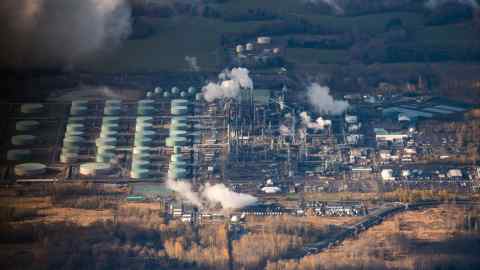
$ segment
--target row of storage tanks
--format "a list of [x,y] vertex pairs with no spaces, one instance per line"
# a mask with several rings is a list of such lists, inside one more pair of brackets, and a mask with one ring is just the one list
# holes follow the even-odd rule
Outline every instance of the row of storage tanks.
[[197,101],[201,101],[202,99],[202,93],[195,88],[193,87],[189,87],[189,88],[185,90],[181,90],[180,88],[176,87],[172,87],[170,90],[161,88],[162,87],[157,87],[152,91],[148,91],[145,96],[149,99],[155,98],[156,99],[177,99],[179,98],[184,99],[188,99],[192,100],[193,99]]
[[150,116],[138,116],[136,120],[134,140],[134,144],[131,167],[130,176],[135,179],[150,178],[154,175],[152,160],[152,153],[156,138],[157,134],[156,129],[154,125],[154,118]]
[[[38,142],[37,136],[30,134],[24,134],[27,133],[32,133],[41,126],[40,122],[36,120],[20,120],[15,123],[15,131],[23,134],[21,134],[12,136],[11,141],[12,145],[19,147],[28,147],[26,148],[20,148],[12,149],[7,152],[7,160],[15,162],[24,162],[14,166],[14,172],[17,177],[29,177],[41,175],[47,172],[47,167],[45,164],[32,162],[25,162],[32,160],[32,150],[28,148]],[[21,104],[20,110],[22,114],[31,115],[42,113],[45,109],[43,104],[35,103],[29,103],[27,104]]]
[[185,179],[191,177],[191,164],[188,159],[184,158],[180,151],[181,147],[190,146],[196,143],[200,143],[200,132],[195,132],[190,122],[188,116],[191,112],[192,109],[191,104],[187,99],[175,99],[171,101],[171,113],[172,115],[169,133],[169,137],[166,138],[166,146],[173,147],[174,151],[170,158],[168,174],[168,177],[174,179]]
[[79,161],[81,152],[86,148],[87,141],[87,134],[86,130],[87,128],[88,120],[86,116],[89,110],[89,106],[88,101],[84,100],[76,100],[71,103],[69,115],[63,140],[62,147],[60,155],[60,162],[65,163],[74,163]]

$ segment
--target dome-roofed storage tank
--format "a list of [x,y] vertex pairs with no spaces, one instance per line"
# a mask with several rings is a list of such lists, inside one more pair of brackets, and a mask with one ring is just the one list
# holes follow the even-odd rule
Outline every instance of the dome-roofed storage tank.
[[154,120],[154,118],[150,116],[140,116],[136,118],[136,122],[137,124],[140,123],[149,123],[153,124]]
[[66,147],[79,147],[86,143],[86,141],[83,137],[77,136],[68,136],[63,139],[63,146]]
[[122,105],[122,101],[117,99],[110,99],[105,101],[105,106],[120,106]]
[[140,147],[151,146],[154,144],[154,140],[152,138],[148,137],[139,137],[135,136],[134,142],[134,146],[136,147]]
[[163,89],[160,87],[155,87],[154,92],[154,94],[159,95],[161,95],[163,93]]
[[189,95],[188,94],[186,91],[181,91],[180,93],[180,97],[185,98]]
[[108,146],[116,146],[117,144],[117,138],[115,137],[99,137],[101,138],[97,138],[95,142],[97,147]]
[[69,117],[68,120],[68,124],[77,124],[84,123],[86,122],[86,118],[85,117],[73,116],[74,117]]
[[120,129],[120,125],[117,123],[103,123],[101,127],[101,130],[106,132],[107,131],[119,131]]
[[188,90],[188,94],[193,96],[194,95],[195,95],[197,91],[196,90],[194,87],[189,87]]
[[130,173],[130,177],[134,179],[140,179],[151,178],[151,171],[148,169],[135,169],[137,170],[132,170]]
[[60,156],[60,162],[63,163],[74,163],[78,161],[79,159],[79,155],[76,153],[64,153],[63,150]]
[[113,105],[109,106],[105,106],[104,109],[104,115],[114,116],[115,115],[119,115],[121,112],[121,106],[116,106]]
[[115,158],[115,154],[111,153],[101,153],[96,155],[96,162],[103,163],[109,163]]
[[79,171],[81,175],[88,176],[102,176],[107,175],[112,173],[112,168],[111,164],[107,163],[100,163],[96,162],[98,163],[89,163],[81,164],[80,167]]
[[171,90],[171,94],[176,96],[176,95],[180,93],[180,89],[179,88],[175,86],[176,87],[172,87]]
[[198,101],[202,101],[203,100],[203,96],[202,93],[198,93],[196,94],[195,95],[195,99],[198,103]]
[[133,149],[133,154],[142,154],[151,153],[155,150],[153,148],[146,146],[135,146]]
[[21,113],[28,114],[33,114],[40,113],[44,111],[44,105],[39,103],[25,103],[27,104],[22,104],[20,109]]
[[67,124],[66,128],[66,132],[80,132],[84,130],[85,129],[85,125],[80,123],[81,124]]
[[19,164],[14,167],[15,175],[21,177],[25,177],[38,176],[43,174],[46,173],[47,167],[46,165],[39,163],[21,163],[23,164]]
[[109,153],[114,154],[116,151],[116,147],[111,145],[102,145],[98,147],[97,148],[97,154]]
[[7,160],[10,161],[27,161],[31,159],[32,157],[32,151],[29,149],[12,149],[7,152]]
[[40,123],[39,121],[31,120],[25,120],[23,121],[17,121],[16,124],[16,130],[19,131],[29,131],[37,129],[40,125]]
[[147,130],[154,130],[154,128],[153,124],[149,123],[145,123],[139,122],[141,123],[137,123],[135,127],[135,132],[138,133],[136,132],[141,132]]
[[170,92],[165,91],[164,93],[163,91],[163,97],[166,98],[170,98],[171,96]]
[[16,135],[11,138],[11,143],[16,146],[26,146],[35,144],[37,140],[37,137],[33,135]]

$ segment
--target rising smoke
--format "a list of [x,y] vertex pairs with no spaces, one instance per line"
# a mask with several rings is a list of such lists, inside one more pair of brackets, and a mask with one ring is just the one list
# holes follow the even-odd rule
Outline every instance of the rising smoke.
[[300,115],[302,123],[304,126],[310,129],[321,130],[325,129],[327,127],[331,126],[332,123],[331,120],[327,120],[322,118],[323,117],[319,117],[314,121],[312,121],[312,119],[308,113],[306,112],[301,112]]
[[239,209],[257,202],[257,198],[247,194],[242,194],[231,191],[223,184],[212,185],[208,183],[201,187],[198,192],[193,191],[192,185],[186,181],[178,181],[169,178],[166,183],[168,187],[178,193],[183,199],[200,208],[204,208],[210,206],[220,204],[223,209],[230,210]]
[[197,57],[187,56],[185,56],[185,60],[187,63],[190,70],[196,72],[200,71],[200,68],[198,64]]
[[468,5],[474,8],[479,8],[479,5],[477,1],[475,0],[428,0],[425,5],[426,5],[426,7],[430,9],[434,9],[438,7],[447,3],[451,3],[454,2],[463,4]]
[[253,89],[253,82],[249,75],[249,70],[245,68],[234,68],[230,70],[227,69],[222,72],[218,76],[219,81],[215,83],[214,82],[210,82],[202,89],[204,97],[207,102],[211,102],[217,99],[228,98],[236,98],[239,94],[242,89]]
[[329,114],[334,115],[342,114],[349,106],[348,101],[339,100],[335,100],[330,94],[330,88],[326,86],[322,86],[317,83],[313,83],[308,87],[307,92],[309,102],[315,109],[319,113]]
[[100,51],[110,49],[116,46],[129,35],[131,29],[130,18],[131,10],[127,0],[0,0],[0,67],[5,68],[29,68],[62,67],[72,66]]

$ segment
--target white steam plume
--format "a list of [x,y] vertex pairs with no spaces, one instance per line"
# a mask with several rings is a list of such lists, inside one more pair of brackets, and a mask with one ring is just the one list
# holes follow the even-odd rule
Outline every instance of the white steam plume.
[[307,92],[308,97],[310,104],[314,107],[317,112],[335,115],[341,114],[349,107],[349,103],[347,101],[339,100],[335,100],[330,94],[330,88],[326,86],[322,86],[317,83],[313,83],[308,87]]
[[129,35],[131,28],[130,16],[132,12],[127,0],[0,0],[0,7],[0,66],[10,68],[70,67],[104,49],[110,49],[116,46]]
[[308,128],[318,130],[322,130],[326,128],[327,127],[331,126],[332,123],[331,120],[327,120],[322,118],[323,117],[319,117],[314,121],[313,122],[310,116],[309,116],[307,112],[303,112],[299,114],[302,120],[302,124]]
[[247,194],[242,194],[231,191],[223,184],[212,185],[208,183],[201,187],[200,188],[200,192],[193,191],[192,185],[186,181],[177,181],[169,177],[166,182],[167,187],[178,193],[183,199],[200,208],[203,208],[212,205],[220,204],[222,208],[230,210],[239,209],[257,202],[257,198]]
[[425,4],[427,8],[432,9],[434,9],[444,4],[454,2],[463,4],[468,5],[474,8],[479,8],[479,5],[477,1],[475,0],[428,0]]
[[179,194],[182,198],[188,201],[192,204],[196,206],[201,208],[203,204],[199,194],[193,191],[192,186],[189,182],[185,181],[177,181],[173,179],[169,178],[168,178],[166,182],[167,187],[168,187]]
[[204,86],[202,90],[204,97],[206,101],[211,102],[217,99],[226,98],[236,98],[239,94],[242,89],[253,89],[253,82],[249,75],[249,70],[245,68],[234,68],[231,70],[225,70],[218,75],[219,81],[216,83],[211,82]]
[[344,8],[342,8],[341,4],[336,0],[305,0],[306,2],[311,3],[317,3],[321,2],[324,3],[330,7],[335,13],[339,14],[343,14],[344,12]]
[[223,184],[219,184],[213,185],[206,183],[202,190],[201,194],[207,201],[215,203],[220,203],[223,209],[238,209],[253,204],[257,202],[257,198],[253,196],[246,194],[242,194],[234,192],[230,190]]
[[200,70],[200,66],[199,68],[198,62],[196,57],[189,56],[185,56],[185,60],[187,63],[189,67],[189,69],[195,72],[201,71]]

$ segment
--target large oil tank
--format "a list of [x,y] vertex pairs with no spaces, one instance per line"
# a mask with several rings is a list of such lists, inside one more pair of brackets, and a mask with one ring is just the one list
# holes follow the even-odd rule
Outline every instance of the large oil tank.
[[149,123],[137,123],[135,128],[135,132],[139,132],[147,130],[154,130],[154,128],[153,124]]
[[64,138],[63,142],[63,146],[66,147],[71,147],[73,146],[78,147],[82,146],[86,142],[84,138],[79,136],[68,136]]
[[17,121],[16,124],[16,130],[19,131],[30,131],[38,129],[40,125],[40,123],[39,121],[31,120],[26,120],[24,121]]
[[32,151],[29,149],[12,149],[7,152],[7,160],[10,161],[27,161],[31,159],[32,157]]
[[96,155],[96,162],[103,163],[109,163],[115,158],[115,154],[111,153],[101,153]]
[[152,167],[152,163],[148,160],[133,160],[132,163],[132,170],[145,169],[150,169]]
[[171,125],[186,124],[184,125],[188,124],[188,117],[184,116],[175,116],[171,118]]
[[132,170],[130,174],[130,177],[134,179],[140,179],[151,178],[151,171],[148,169],[138,169],[136,170]]
[[171,110],[171,114],[174,115],[185,115],[189,113],[189,107],[187,106],[177,105],[173,105],[172,103]]
[[101,138],[110,137],[117,137],[119,133],[119,132],[115,130],[102,130],[100,133],[99,137]]
[[114,154],[116,151],[116,147],[111,145],[103,145],[99,147],[97,147],[97,154],[102,154],[107,153]]
[[121,112],[121,106],[109,105],[111,106],[105,106],[104,109],[104,115],[114,116],[115,115],[119,115]]
[[148,123],[153,124],[154,120],[154,118],[150,116],[140,116],[136,118],[136,124],[142,123],[143,124]]
[[27,114],[34,114],[41,113],[43,110],[44,112],[44,105],[39,103],[25,103],[27,104],[22,104],[20,109],[22,113]]
[[73,163],[78,162],[79,158],[79,155],[76,153],[64,153],[63,150],[60,156],[60,162],[63,163]]
[[154,106],[149,106],[146,105],[142,106],[138,106],[137,111],[137,115],[141,115],[146,116],[155,114],[156,110]]
[[23,146],[32,145],[36,143],[37,139],[37,137],[33,135],[16,135],[11,138],[11,143],[16,146]]
[[25,177],[38,176],[43,174],[46,173],[47,167],[46,165],[39,163],[23,163],[15,166],[14,171],[15,171],[15,175],[21,177]]
[[189,87],[188,90],[188,94],[192,96],[196,94],[197,91],[196,90],[194,87]]
[[112,173],[112,168],[111,164],[107,163],[92,163],[94,162],[90,163],[81,164],[80,167],[79,171],[81,175],[88,176],[96,176],[107,175]]
[[140,147],[151,146],[154,144],[154,140],[152,138],[148,137],[139,137],[135,136],[134,146],[136,147]]
[[116,137],[100,137],[102,138],[97,138],[95,142],[97,147],[110,146],[116,146],[118,141]]
[[77,124],[84,123],[86,122],[86,118],[84,117],[76,116],[72,116],[74,117],[69,117],[68,120],[68,124]]
[[66,128],[66,132],[80,132],[84,130],[85,129],[85,125],[83,124],[67,124]]
[[104,116],[102,119],[102,125],[105,124],[116,124],[114,123],[118,124],[120,121],[120,117],[116,116]]
[[133,148],[133,152],[134,156],[136,154],[148,154],[153,152],[154,150],[153,148],[146,146],[136,146]]
[[104,131],[119,131],[120,129],[120,125],[117,123],[103,123],[101,127],[101,130]]

